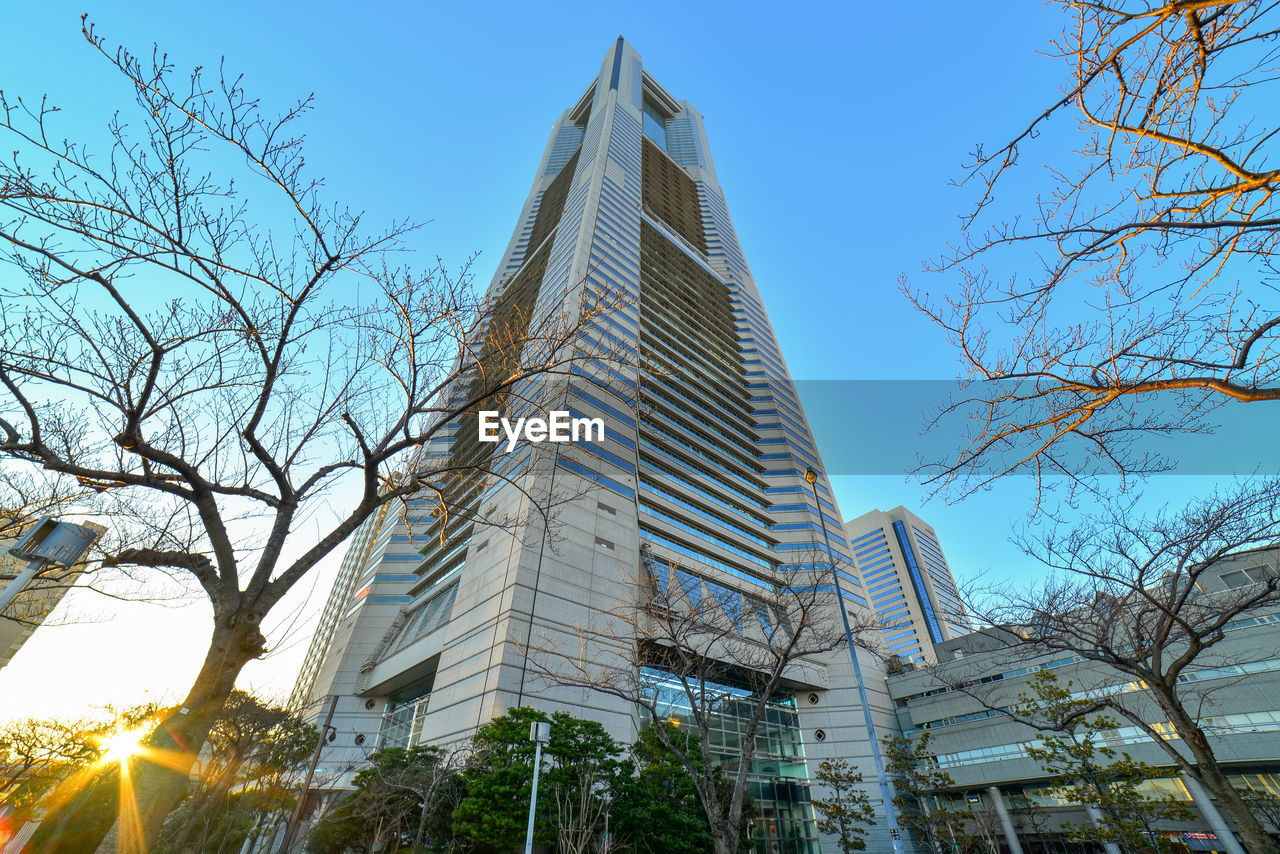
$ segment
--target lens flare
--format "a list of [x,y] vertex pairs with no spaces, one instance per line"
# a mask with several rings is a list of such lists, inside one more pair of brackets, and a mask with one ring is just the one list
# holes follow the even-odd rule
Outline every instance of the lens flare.
[[125,763],[131,758],[145,750],[142,742],[150,730],[144,727],[136,730],[122,731],[103,738],[100,743],[103,753],[100,759],[101,764],[107,764],[115,762]]

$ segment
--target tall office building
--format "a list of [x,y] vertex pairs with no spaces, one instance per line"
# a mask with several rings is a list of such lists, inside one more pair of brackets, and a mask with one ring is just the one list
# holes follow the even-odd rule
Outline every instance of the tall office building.
[[883,629],[883,639],[888,653],[910,661],[932,663],[938,660],[934,645],[968,634],[972,631],[962,600],[934,529],[903,506],[887,511],[874,510],[844,523],[844,531],[866,587],[865,592]]
[[[750,615],[750,597],[833,555],[841,605],[857,614],[868,605],[840,529],[840,515],[824,476],[809,486],[805,470],[823,470],[814,441],[734,230],[717,178],[701,116],[687,101],[678,101],[644,69],[639,54],[620,38],[581,97],[556,122],[516,228],[488,292],[492,329],[518,329],[548,316],[579,311],[602,294],[619,304],[590,318],[584,345],[624,357],[580,364],[556,386],[564,410],[606,421],[605,441],[520,448],[502,458],[497,475],[477,482],[445,479],[440,485],[454,503],[447,521],[425,499],[367,523],[353,540],[298,685],[297,700],[331,719],[336,735],[323,760],[337,774],[376,744],[440,743],[460,739],[513,706],[530,705],[601,721],[620,742],[631,743],[644,721],[634,706],[601,693],[554,684],[525,658],[532,647],[579,650],[577,628],[635,598],[646,584],[679,584],[684,596]],[[753,770],[759,851],[822,851],[809,801],[809,778],[817,760],[845,757],[864,769],[879,816],[868,851],[902,850],[880,768],[879,737],[894,728],[880,661],[862,651],[843,649],[826,655],[775,697]],[[465,465],[495,450],[479,444],[474,413],[429,452]],[[731,755],[740,724],[727,706],[712,751]],[[550,529],[531,508],[529,495],[570,495],[556,510]],[[664,679],[659,656],[643,671],[658,685]],[[513,399],[535,395],[541,378],[520,389]],[[616,637],[619,648],[633,647],[636,638]],[[480,524],[476,517],[508,521],[502,526]]]

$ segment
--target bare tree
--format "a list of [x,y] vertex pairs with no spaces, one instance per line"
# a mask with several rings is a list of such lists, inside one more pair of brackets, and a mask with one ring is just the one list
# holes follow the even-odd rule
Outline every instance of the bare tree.
[[[910,296],[948,335],[960,352],[969,382],[953,405],[973,416],[959,455],[926,468],[932,484],[966,494],[1011,471],[1074,477],[1090,470],[1142,474],[1169,466],[1136,442],[1149,435],[1210,429],[1213,409],[1229,401],[1280,401],[1280,316],[1274,311],[1275,255],[1280,234],[1278,132],[1272,106],[1278,93],[1280,5],[1264,0],[1055,0],[1066,23],[1050,50],[1068,69],[1064,90],[1008,142],[991,150],[979,146],[960,184],[976,189],[977,202],[963,219],[963,239],[930,268],[959,276],[959,288],[938,299],[903,282]],[[1037,147],[1065,139],[1075,153],[1046,164],[1047,185],[1019,203],[1016,170]]]
[[97,759],[101,753],[98,738],[104,725],[102,720],[23,719],[9,722],[0,728],[0,802],[17,809],[24,818],[43,795],[84,765]]
[[1242,788],[1241,796],[1248,807],[1268,828],[1272,833],[1280,833],[1280,795],[1265,788]]
[[[1061,730],[1107,709],[1162,748],[1173,766],[1203,784],[1235,823],[1245,848],[1253,853],[1280,851],[1230,781],[1215,748],[1214,693],[1251,673],[1255,662],[1274,656],[1274,647],[1251,640],[1248,631],[1257,621],[1254,615],[1273,614],[1280,605],[1280,550],[1280,479],[1246,485],[1194,502],[1179,511],[1140,518],[1127,506],[1116,506],[1065,534],[1023,543],[1052,573],[1046,580],[1031,587],[1009,586],[976,608],[986,622],[1018,628],[1005,634],[1012,655],[1070,654],[1105,666],[1096,684],[1083,684],[1068,713],[1047,724],[1020,716],[1016,706],[991,705],[1035,727]],[[963,675],[970,664],[961,660],[938,667],[940,677],[985,702],[986,689]]]
[[[43,516],[60,516],[72,510],[80,516],[101,516],[96,510],[93,493],[75,483],[43,471],[33,471],[24,466],[14,465],[0,456],[0,591],[26,567],[28,563],[10,556],[7,548]],[[41,625],[68,590],[80,580],[86,567],[83,562],[71,568],[47,562],[25,586],[10,605],[0,611],[0,629],[6,622],[32,627]],[[108,521],[98,517],[100,523]]]
[[609,792],[616,776],[616,768],[588,760],[564,769],[564,775],[572,780],[571,785],[553,787],[550,794],[554,801],[557,850],[566,854],[589,854],[606,849],[611,841],[607,831],[612,802]]
[[[212,638],[200,672],[179,708],[156,723],[149,759],[138,760],[131,776],[140,844],[151,846],[243,665],[267,650],[261,621],[291,588],[381,506],[423,493],[436,500],[442,520],[482,514],[471,500],[493,473],[494,446],[475,442],[477,410],[536,409],[574,362],[604,355],[578,335],[595,313],[613,306],[581,285],[555,306],[534,305],[542,272],[533,261],[489,304],[478,299],[466,275],[393,266],[412,224],[370,232],[361,214],[323,202],[323,183],[307,175],[295,123],[312,109],[310,97],[271,119],[233,76],[179,75],[158,51],[148,61],[109,46],[86,24],[83,36],[136,98],[135,109],[110,121],[106,155],[64,136],[55,107],[0,94],[0,128],[13,155],[0,165],[0,242],[8,261],[0,294],[0,456],[92,492],[117,516],[112,539],[102,545],[101,565],[143,567],[197,584],[213,607]],[[304,520],[321,526],[319,539],[297,534]],[[65,813],[52,822],[85,822]]]
[[[848,647],[829,570],[809,569],[779,575],[771,582],[737,589],[683,568],[645,543],[641,550],[643,567],[631,586],[636,596],[578,628],[578,648],[568,652],[550,638],[535,638],[529,656],[539,671],[552,684],[584,687],[635,705],[663,745],[690,774],[707,817],[717,854],[736,854],[750,828],[747,787],[768,714],[795,684],[807,684],[828,656]],[[726,717],[734,720],[740,743],[729,749],[721,748],[716,733]],[[859,622],[854,642],[878,635],[878,625],[869,617]]]
[[17,539],[33,522],[46,515],[57,516],[72,508],[82,513],[91,502],[92,492],[45,472],[12,465],[0,458],[0,541]]

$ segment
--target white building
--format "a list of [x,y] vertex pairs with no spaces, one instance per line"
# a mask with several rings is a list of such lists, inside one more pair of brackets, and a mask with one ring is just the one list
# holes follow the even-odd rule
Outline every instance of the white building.
[[883,627],[882,633],[887,653],[915,662],[935,663],[938,659],[934,648],[936,644],[968,634],[972,631],[962,600],[934,529],[905,507],[900,506],[888,511],[874,510],[843,523],[845,534],[866,587],[865,593]]
[[[805,470],[822,471],[821,461],[719,187],[702,118],[689,102],[675,99],[644,69],[640,55],[620,37],[604,58],[599,74],[557,121],[489,293],[495,317],[537,317],[602,293],[621,295],[623,306],[595,318],[592,339],[656,370],[614,370],[603,363],[576,368],[565,389],[565,409],[606,421],[606,441],[553,447],[536,460],[518,451],[503,459],[501,480],[444,484],[460,502],[442,537],[426,500],[366,523],[350,547],[298,686],[296,698],[317,713],[333,696],[335,737],[323,760],[338,771],[377,744],[437,743],[461,738],[509,708],[526,704],[601,721],[621,742],[630,743],[643,723],[635,708],[601,693],[546,684],[525,656],[530,647],[552,643],[576,651],[580,638],[575,628],[637,595],[643,564],[666,566],[692,596],[737,604],[794,570],[837,555],[839,595],[856,616],[868,605],[841,534],[840,514],[824,477],[809,486]],[[879,758],[879,738],[894,727],[881,661],[843,649],[827,657],[780,701],[756,782],[759,851],[818,852],[819,844],[807,795],[811,765],[826,757],[846,757],[865,771],[879,815],[867,847],[872,853],[898,850]],[[494,450],[477,442],[475,417],[462,419],[451,440],[431,450],[466,462]],[[554,489],[578,496],[557,510],[550,536],[526,497]],[[470,515],[519,521],[501,528],[471,522]],[[618,651],[630,651],[636,638],[617,637]]]

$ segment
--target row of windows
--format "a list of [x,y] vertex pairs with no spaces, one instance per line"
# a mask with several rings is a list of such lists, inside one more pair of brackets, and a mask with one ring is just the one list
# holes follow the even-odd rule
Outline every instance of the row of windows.
[[882,562],[874,567],[869,568],[865,566],[862,567],[863,578],[870,582],[883,580],[889,578],[897,578],[896,568],[891,559],[886,562]]
[[873,607],[879,612],[896,602],[905,602],[905,594],[899,591],[894,591],[884,596],[878,597],[872,599]]
[[880,581],[873,585],[868,587],[868,592],[873,594],[879,591],[892,587],[897,590],[902,589],[900,580],[894,574],[886,580]]
[[851,545],[858,546],[866,543],[873,539],[885,540],[886,538],[883,529],[876,529],[861,535],[851,541]]
[[768,390],[771,395],[750,399],[754,400],[768,400],[785,409],[798,419],[800,415],[797,403],[793,394],[782,388],[777,387],[770,383],[752,383],[747,386],[748,391]]
[[[646,470],[657,473],[711,501],[718,506],[730,511],[749,521],[761,524],[759,519],[747,510],[732,503],[710,491],[682,477],[671,470],[649,459],[645,459],[641,475],[642,479]],[[660,450],[651,443],[642,440],[642,444],[655,450]]]
[[557,465],[629,499],[635,499],[635,492],[630,488],[587,467],[582,465],[571,459],[561,456],[557,461]]
[[[956,690],[963,690],[978,684],[985,684],[1070,665],[1087,661],[1083,656],[1067,656],[1036,665],[1019,668],[991,675],[967,682],[957,688],[949,686],[933,689],[895,700],[898,706],[903,706],[918,699],[944,694]],[[1270,624],[1280,623],[1280,614],[1267,614],[1254,617],[1246,617],[1231,621],[1224,627],[1224,631],[1232,631]]]
[[449,619],[459,585],[455,582],[429,600],[410,611],[397,635],[387,648],[389,652],[395,652],[443,625]]
[[[1256,712],[1206,717],[1200,720],[1200,726],[1207,734],[1222,736],[1237,733],[1260,733],[1280,731],[1280,709]],[[1044,740],[1036,738],[1026,741],[937,755],[937,766],[942,768],[985,763],[1022,757],[1028,747],[1041,747]],[[1102,731],[1098,741],[1109,746],[1115,746],[1150,742],[1151,738],[1144,729],[1137,726],[1131,726]],[[1171,722],[1150,723],[1151,728],[1166,741],[1181,738]]]
[[732,576],[751,583],[766,589],[771,589],[775,586],[765,579],[743,570],[734,565],[669,538],[647,526],[641,525],[639,531],[641,541],[654,544],[691,558],[703,564],[720,570]]
[[869,577],[873,574],[878,574],[882,572],[892,570],[894,566],[894,562],[892,556],[885,556],[870,562],[858,561],[865,577]]
[[671,596],[673,580],[678,591],[696,611],[702,608],[705,597],[703,587],[741,634],[745,631],[745,621],[749,612],[755,618],[766,637],[771,637],[774,631],[772,622],[764,605],[738,591],[672,566],[664,560],[653,560],[645,563],[649,577],[663,596]]
[[691,525],[676,517],[642,500],[639,505],[640,514],[651,516],[694,536],[705,542],[735,554],[766,570],[773,569],[773,563],[701,528]]
[[772,548],[773,543],[747,529],[728,521],[677,495],[650,482],[643,481],[639,484],[642,489],[654,493],[702,518],[714,523],[733,532],[737,535],[766,548]]
[[[738,471],[726,465],[703,449],[696,446],[685,439],[678,438],[665,430],[650,417],[646,415],[644,422],[644,428],[645,432],[659,435],[665,440],[696,456],[718,470],[751,488],[758,488],[758,484],[752,482]],[[718,448],[732,457],[737,457],[724,448]]]

